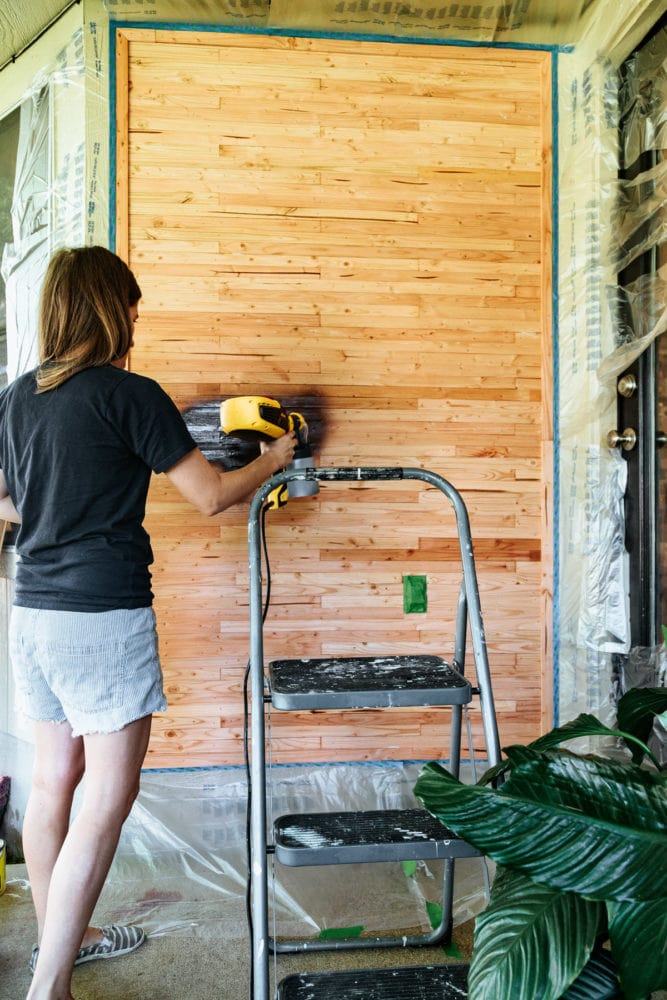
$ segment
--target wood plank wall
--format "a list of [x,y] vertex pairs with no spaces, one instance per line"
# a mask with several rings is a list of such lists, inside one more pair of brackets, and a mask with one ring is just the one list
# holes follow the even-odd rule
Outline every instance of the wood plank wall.
[[[551,351],[550,347],[551,57],[547,52],[332,39],[125,29],[117,33],[117,248],[137,274],[144,295],[131,367],[160,381],[185,412],[237,394],[262,393],[313,416],[317,464],[421,466],[442,474],[462,492],[470,514],[502,743],[534,739],[550,718]],[[273,595],[265,634],[267,657],[422,651],[450,655],[459,575],[452,518],[440,492],[413,483],[325,485],[317,498],[293,502],[267,519]],[[169,711],[155,721],[148,766],[237,765],[242,759],[242,680],[248,652],[247,504],[209,520],[190,509],[160,476],[151,488],[148,521],[156,556],[154,579]],[[427,759],[443,755],[443,711],[415,709],[389,712],[272,713],[273,761]],[[419,615],[403,613],[403,574],[427,575],[428,611]]]

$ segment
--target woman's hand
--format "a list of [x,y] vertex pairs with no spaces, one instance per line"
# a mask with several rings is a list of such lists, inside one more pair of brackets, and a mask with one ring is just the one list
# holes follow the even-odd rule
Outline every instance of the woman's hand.
[[291,431],[270,442],[260,441],[260,451],[262,455],[268,454],[274,459],[276,463],[275,473],[286,466],[292,461],[297,444],[295,432]]

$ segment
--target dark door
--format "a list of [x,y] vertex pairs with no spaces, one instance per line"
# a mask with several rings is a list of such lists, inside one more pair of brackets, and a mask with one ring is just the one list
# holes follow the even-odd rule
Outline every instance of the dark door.
[[662,625],[667,625],[667,386],[667,334],[647,336],[662,328],[661,320],[667,308],[667,17],[663,17],[648,39],[627,61],[622,70],[620,113],[621,213],[623,240],[619,250],[619,277],[618,322],[619,342],[631,343],[647,337],[650,343],[618,380],[618,423],[608,442],[619,447],[628,464],[628,481],[626,499],[626,546],[629,556],[631,639],[632,647],[657,647],[663,643]]

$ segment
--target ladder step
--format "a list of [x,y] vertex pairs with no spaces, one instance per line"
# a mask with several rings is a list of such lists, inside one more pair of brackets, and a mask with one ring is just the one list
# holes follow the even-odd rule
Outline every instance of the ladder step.
[[301,814],[290,814],[277,818],[274,823],[274,841],[276,858],[281,863],[293,867],[337,864],[439,859],[480,856],[480,852],[446,828],[425,809],[407,809]]
[[392,655],[385,656],[289,659],[277,660],[269,663],[269,677],[272,705],[281,710],[347,708],[364,708],[425,705],[462,705],[470,703],[472,691],[469,681],[440,657],[431,655]]
[[288,976],[278,985],[278,1000],[437,1000],[463,1000],[468,997],[467,984],[468,964],[461,963],[448,965],[374,969],[310,974],[302,973]]

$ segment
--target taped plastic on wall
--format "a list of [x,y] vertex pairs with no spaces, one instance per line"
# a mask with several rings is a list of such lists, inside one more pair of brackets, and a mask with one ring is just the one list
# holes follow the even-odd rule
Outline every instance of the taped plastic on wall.
[[12,241],[4,245],[0,269],[5,285],[7,336],[7,375],[9,381],[36,364],[35,320],[37,296],[25,292],[38,291],[49,254],[50,202],[51,185],[49,152],[51,135],[50,83],[48,79],[38,81],[19,106],[19,130],[14,183],[11,200]]
[[179,23],[264,27],[380,35],[385,33],[398,37],[456,38],[460,37],[479,42],[506,42],[568,45],[576,41],[592,0],[562,0],[556,5],[550,0],[497,0],[485,3],[470,3],[451,0],[435,3],[412,0],[278,0],[194,0],[185,5],[181,0],[153,0],[143,11],[136,0],[104,0],[105,9],[112,18]]
[[0,272],[5,284],[7,356],[7,377],[9,382],[35,365],[37,360],[36,334],[39,293],[50,255],[56,246],[83,243],[84,175],[84,147],[83,114],[77,115],[84,103],[83,39],[80,30],[61,51],[56,64],[45,68],[22,97],[18,106],[19,124],[13,185],[9,191],[10,205],[2,205],[3,214],[8,208],[11,221],[11,239],[5,242],[0,263]]
[[[559,57],[559,226],[559,372],[560,576],[559,709],[562,722],[585,710],[612,724],[615,717],[615,662],[630,653],[628,556],[625,547],[624,497],[626,480],[625,458],[607,445],[607,432],[617,425],[617,376],[667,328],[664,271],[619,283],[619,273],[641,254],[665,242],[665,173],[653,163],[633,180],[619,181],[620,166],[665,143],[665,33],[621,74],[622,62],[641,36],[622,44],[624,31],[632,38],[631,26],[613,23],[611,6],[599,5],[591,17],[590,29],[571,53]],[[619,134],[625,137],[625,148],[619,148]]]
[[548,0],[500,0],[494,3],[461,3],[452,1],[436,3],[406,2],[402,0],[326,0],[315,3],[310,0],[271,0],[269,25],[379,34],[387,32],[398,37],[406,36],[436,38],[461,36],[483,42],[530,42],[566,44],[574,40],[579,29],[581,17],[588,5],[587,0],[562,0],[557,6]]
[[600,367],[601,380],[610,380],[622,373],[660,336],[667,331],[667,183],[667,164],[662,152],[667,146],[667,64],[666,47],[667,29],[663,29],[638,53],[629,61],[620,92],[621,149],[624,165],[637,167],[632,177],[620,182],[618,208],[615,228],[617,238],[614,250],[619,274],[648,253],[657,257],[656,268],[619,287],[620,302],[617,310],[618,345]]
[[560,227],[559,264],[558,365],[560,374],[558,463],[559,559],[558,619],[560,626],[558,653],[558,716],[561,723],[585,711],[612,722],[611,656],[628,649],[627,621],[623,622],[627,578],[623,543],[622,501],[624,484],[622,460],[605,445],[606,430],[615,425],[615,389],[603,387],[596,376],[601,361],[614,347],[612,316],[605,307],[605,289],[616,283],[610,250],[611,233],[606,223],[615,195],[617,172],[617,72],[615,66],[600,56],[597,47],[585,45],[559,58],[559,221]]

